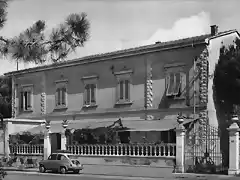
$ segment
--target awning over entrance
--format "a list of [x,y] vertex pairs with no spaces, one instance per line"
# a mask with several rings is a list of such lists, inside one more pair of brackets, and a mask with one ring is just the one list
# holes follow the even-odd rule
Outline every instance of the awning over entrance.
[[[41,125],[28,129],[24,131],[19,132],[15,132],[15,133],[9,135],[14,135],[18,134],[21,135],[25,132],[28,132],[32,134],[39,134],[44,133],[45,129],[45,124],[41,124]],[[62,124],[60,123],[53,123],[55,124],[51,124],[51,129],[50,127],[51,133],[60,133],[62,129]]]
[[[176,128],[178,124],[177,119],[176,117],[168,116],[167,115],[164,119],[158,120],[147,120],[129,121],[123,122],[123,126],[128,128],[129,129],[123,131],[167,131]],[[185,119],[183,123],[184,125],[188,123],[192,122],[197,119],[195,118],[191,119]]]
[[[123,127],[128,128],[123,131],[169,131],[167,130],[175,129],[178,123],[177,122],[177,115],[170,115],[158,120],[122,120]],[[70,121],[68,125],[67,129],[76,129],[74,130],[81,129],[94,129],[102,127],[107,127],[114,124],[115,121],[89,121],[83,120],[81,121]],[[62,122],[58,121],[60,122],[55,122],[51,124],[50,129],[51,133],[59,133],[63,130],[62,123]],[[32,134],[37,134],[44,133],[45,129],[45,125],[43,124],[36,127],[26,130],[25,132],[29,132]],[[186,124],[194,121],[197,118],[193,118],[189,119],[185,119],[183,124]],[[20,135],[24,133],[24,132],[19,132]],[[13,133],[15,134],[11,134],[11,135],[15,135],[18,133]]]
[[[69,122],[67,129],[95,129],[101,127],[106,127],[111,125],[115,122],[113,121],[101,121],[103,122],[95,121],[78,121],[74,122]],[[28,132],[32,134],[37,134],[44,133],[45,129],[45,124],[43,124],[38,126],[37,126],[33,128],[28,129],[24,131],[18,132],[11,134],[12,135],[20,134],[21,136],[24,132]],[[59,122],[61,121],[53,123],[50,125],[50,129],[51,133],[59,133],[63,130],[62,123],[63,122]]]

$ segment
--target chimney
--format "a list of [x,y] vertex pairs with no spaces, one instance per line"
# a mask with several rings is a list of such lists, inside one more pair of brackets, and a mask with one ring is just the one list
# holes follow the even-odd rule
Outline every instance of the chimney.
[[209,27],[211,27],[211,35],[213,36],[218,34],[218,26],[217,25],[213,25]]

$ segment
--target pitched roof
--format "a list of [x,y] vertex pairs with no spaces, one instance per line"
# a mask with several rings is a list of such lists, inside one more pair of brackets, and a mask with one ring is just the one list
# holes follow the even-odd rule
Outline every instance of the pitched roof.
[[215,38],[233,33],[238,33],[237,30],[228,30],[230,31],[219,32],[217,35],[213,36],[211,34],[207,34],[198,36],[175,40],[171,41],[163,42],[157,42],[154,44],[142,46],[122,50],[112,51],[114,52],[103,53],[87,56],[84,57],[66,61],[64,61],[48,65],[44,65],[26,69],[5,73],[5,75],[12,75],[20,73],[25,73],[45,70],[51,68],[49,69],[65,66],[69,66],[74,65],[81,62],[83,63],[92,62],[96,61],[116,58],[122,55],[130,56],[131,55],[135,53],[147,53],[148,51],[155,50],[167,50],[182,46],[187,46],[191,45],[207,43],[207,41],[206,40]]

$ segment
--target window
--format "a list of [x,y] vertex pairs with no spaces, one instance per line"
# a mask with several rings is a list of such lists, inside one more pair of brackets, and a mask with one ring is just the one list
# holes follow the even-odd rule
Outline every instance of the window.
[[89,107],[96,106],[97,100],[97,86],[98,76],[96,75],[91,75],[93,76],[88,76],[82,77],[82,79],[84,86],[84,97],[83,102],[84,100],[83,105],[85,107]]
[[67,160],[66,156],[59,154],[58,153],[57,160]]
[[28,85],[26,86],[22,86],[22,88],[20,94],[20,110],[23,111],[31,111],[33,107],[33,87],[32,85]]
[[84,99],[85,97],[84,104],[85,105],[90,105],[88,106],[95,105],[96,103],[96,84],[86,84],[85,87],[85,92]]
[[131,101],[131,93],[130,95],[131,89],[131,85],[132,87],[131,80],[132,70],[124,70],[126,71],[115,72],[116,79],[117,79],[116,96],[116,102],[117,104],[126,103],[130,103]]
[[57,154],[51,154],[48,159],[49,160],[57,160]]
[[118,100],[121,101],[129,101],[130,99],[130,81],[128,80],[120,80],[118,85],[119,91],[119,95]]
[[181,72],[170,72],[172,73],[168,73],[166,77],[166,95],[169,96],[181,96],[183,92],[184,89],[185,91],[186,81],[186,77],[185,73]]
[[56,108],[63,108],[67,107],[67,82],[65,81],[63,82],[56,82],[56,91],[55,98]]

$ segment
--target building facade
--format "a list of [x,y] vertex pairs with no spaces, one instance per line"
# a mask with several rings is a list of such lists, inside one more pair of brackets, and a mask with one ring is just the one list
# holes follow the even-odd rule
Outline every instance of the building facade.
[[158,132],[174,129],[177,123],[176,116],[181,112],[190,121],[200,117],[206,120],[207,115],[209,118],[209,123],[214,126],[218,126],[215,107],[212,95],[212,89],[213,79],[209,77],[214,73],[215,65],[218,59],[220,46],[230,44],[238,37],[238,32],[234,30],[218,33],[216,26],[212,26],[210,34],[167,42],[157,42],[154,44],[141,47],[90,56],[70,61],[62,62],[53,65],[43,66],[7,73],[6,75],[12,77],[13,90],[12,119],[7,120],[8,134],[26,131],[46,121],[51,121],[52,134],[61,132],[61,124],[63,120],[69,120],[69,128],[78,129],[92,127],[108,126],[120,118],[124,126],[130,129],[132,141],[140,142],[144,137],[153,142],[157,141],[162,135],[145,132],[153,131]]

